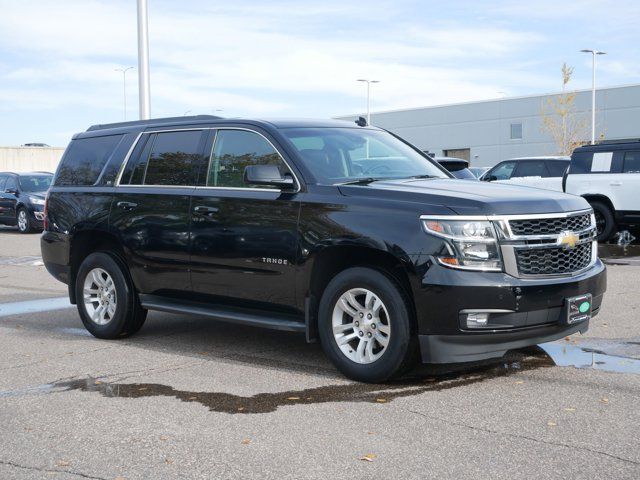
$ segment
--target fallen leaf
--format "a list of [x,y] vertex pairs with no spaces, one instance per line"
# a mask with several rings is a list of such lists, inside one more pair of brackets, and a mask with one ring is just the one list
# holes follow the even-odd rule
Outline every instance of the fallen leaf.
[[208,352],[204,351],[200,352],[197,353],[199,354],[205,356],[209,354]]
[[190,396],[192,397],[188,397],[188,400],[195,400],[199,397],[195,396]]
[[239,407],[238,406],[237,411],[244,411],[245,409],[245,407]]
[[386,399],[382,398],[378,398],[377,397],[376,402],[381,403],[386,403],[387,401]]
[[126,477],[120,476],[116,477],[115,476],[114,480],[127,480]]
[[525,382],[522,380],[518,380],[513,383],[517,384],[522,384]]
[[607,404],[609,403],[609,399],[607,397],[603,397],[600,401],[602,403]]
[[174,462],[174,460],[170,458],[166,458],[165,461],[166,464],[173,464]]
[[571,407],[568,407],[563,409],[566,411],[569,412],[575,412],[576,410],[575,408]]
[[550,421],[548,421],[547,424],[549,426],[557,426],[557,423]]
[[162,435],[158,438],[162,441],[166,441],[170,438],[169,437],[165,435]]
[[375,433],[370,431],[366,433],[369,435],[374,435]]
[[436,378],[430,377],[428,378],[426,378],[422,381],[429,383],[436,382],[437,380]]
[[300,397],[294,396],[290,397],[287,397],[287,400],[293,401],[294,400],[300,400]]
[[247,445],[251,442],[250,441],[249,439],[243,439],[241,442],[241,444],[246,445]]
[[99,385],[103,383],[103,382],[99,380],[95,380],[94,383],[95,385]]
[[568,336],[563,339],[566,341],[570,341],[570,337]]
[[34,429],[31,427],[24,427],[24,430],[27,431],[31,431]]
[[61,467],[67,467],[71,465],[71,462],[64,460],[59,460],[56,462],[56,466]]
[[366,455],[360,458],[360,460],[369,462],[373,462],[373,461],[376,457],[376,455],[374,454],[366,454]]

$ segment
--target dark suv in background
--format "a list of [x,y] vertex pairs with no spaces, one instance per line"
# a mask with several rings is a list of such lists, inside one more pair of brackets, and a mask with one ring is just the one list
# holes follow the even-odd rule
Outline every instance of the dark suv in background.
[[427,363],[454,363],[501,357],[507,351],[586,331],[591,317],[598,312],[606,286],[606,269],[597,256],[594,215],[585,199],[561,193],[456,179],[421,151],[389,132],[377,128],[336,121],[222,119],[200,116],[96,126],[74,136],[65,153],[48,196],[42,255],[49,273],[69,285],[69,295],[87,329],[96,337],[112,339],[132,335],[142,327],[149,309],[200,315],[243,324],[305,333],[308,341],[319,339],[328,357],[347,377],[377,383],[399,375],[419,359]]
[[53,178],[53,174],[46,172],[20,173],[6,172],[0,172],[0,224],[15,225],[21,233],[28,233],[34,231],[41,231],[43,227],[45,196]]

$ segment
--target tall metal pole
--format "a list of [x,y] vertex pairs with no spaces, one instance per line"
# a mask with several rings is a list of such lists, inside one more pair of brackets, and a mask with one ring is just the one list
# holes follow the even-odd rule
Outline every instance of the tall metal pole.
[[595,106],[596,98],[596,79],[595,75],[596,69],[596,55],[603,55],[607,53],[593,49],[584,49],[580,52],[587,53],[592,53],[592,88],[591,125],[591,145],[595,144],[595,114],[596,110]]
[[150,119],[150,92],[149,69],[148,27],[148,17],[147,0],[137,0],[138,37],[138,60],[139,82],[139,114],[141,120]]
[[361,79],[356,80],[359,82],[365,82],[367,85],[367,109],[366,113],[367,117],[367,124],[369,125],[371,124],[370,107],[370,85],[373,83],[379,83],[379,81],[377,80]]
[[133,67],[128,67],[123,69],[119,68],[115,69],[115,71],[117,71],[122,72],[123,76],[123,97],[124,119],[126,122],[127,114],[127,105],[126,84],[126,72],[129,70],[135,68]]

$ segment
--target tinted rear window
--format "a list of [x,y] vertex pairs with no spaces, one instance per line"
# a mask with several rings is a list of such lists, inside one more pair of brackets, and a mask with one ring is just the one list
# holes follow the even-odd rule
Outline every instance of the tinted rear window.
[[591,171],[591,167],[593,156],[593,152],[574,152],[571,158],[570,169],[570,174],[579,174],[588,173]]
[[64,156],[56,176],[55,185],[60,186],[71,186],[76,185],[85,186],[95,184],[107,161],[124,135],[109,136],[77,139],[72,141]]
[[562,177],[569,164],[569,161],[561,161],[551,160],[546,162],[550,177]]
[[634,151],[632,152],[625,152],[624,156],[623,169],[623,173],[640,173],[640,151]]
[[144,178],[144,185],[159,185],[186,186],[195,184],[194,179],[194,169],[198,167],[201,158],[199,146],[203,133],[200,129],[192,131],[177,131],[158,134],[153,144],[148,161]]

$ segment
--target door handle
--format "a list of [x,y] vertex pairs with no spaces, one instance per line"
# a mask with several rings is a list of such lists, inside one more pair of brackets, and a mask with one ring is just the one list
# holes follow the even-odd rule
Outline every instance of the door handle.
[[132,202],[120,201],[117,204],[118,207],[128,211],[135,209],[137,206],[137,204]]
[[211,216],[218,212],[218,208],[214,207],[202,206],[197,206],[195,207],[194,208],[194,212],[201,215]]

